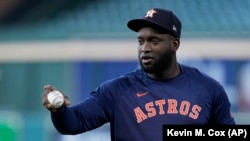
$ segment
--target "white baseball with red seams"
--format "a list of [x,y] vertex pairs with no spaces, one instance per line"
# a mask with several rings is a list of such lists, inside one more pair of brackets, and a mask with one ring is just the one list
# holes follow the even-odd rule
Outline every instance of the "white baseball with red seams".
[[58,91],[54,90],[55,91],[51,91],[47,96],[48,100],[50,103],[50,104],[54,106],[54,108],[58,108],[62,106],[64,102],[64,98],[63,94]]

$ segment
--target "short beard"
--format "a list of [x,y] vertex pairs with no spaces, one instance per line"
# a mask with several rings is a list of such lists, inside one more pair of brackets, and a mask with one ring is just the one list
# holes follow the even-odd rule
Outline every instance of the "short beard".
[[147,73],[152,74],[161,74],[167,69],[171,66],[173,59],[173,57],[174,53],[170,51],[168,51],[164,54],[154,62],[151,66],[147,67],[146,68],[143,64],[142,66],[142,62],[140,60],[140,65],[142,69],[143,70]]

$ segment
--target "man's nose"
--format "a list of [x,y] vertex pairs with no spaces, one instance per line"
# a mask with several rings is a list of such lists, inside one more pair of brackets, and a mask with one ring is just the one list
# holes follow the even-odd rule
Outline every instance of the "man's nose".
[[151,51],[152,47],[151,49],[150,43],[146,42],[142,45],[141,51],[144,52],[146,52]]

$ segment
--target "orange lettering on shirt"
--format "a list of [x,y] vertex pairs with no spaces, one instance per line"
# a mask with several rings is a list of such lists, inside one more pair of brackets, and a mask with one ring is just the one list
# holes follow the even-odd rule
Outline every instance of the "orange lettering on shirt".
[[189,115],[189,117],[194,118],[192,119],[197,119],[199,115],[200,110],[201,112],[201,107],[198,105],[194,105],[192,108],[192,110]]
[[174,99],[168,99],[168,108],[167,113],[172,113],[173,114],[178,113],[177,108],[177,101]]
[[190,103],[187,101],[182,101],[180,106],[179,113],[182,115],[187,115],[189,111],[190,107]]
[[139,123],[146,119],[147,119],[147,115],[145,114],[144,113],[140,108],[141,107],[136,107],[134,110],[137,120],[137,123]]
[[161,99],[163,100],[159,100],[155,101],[155,104],[159,106],[159,113],[160,115],[165,114],[165,112],[163,106],[163,105],[167,104],[166,103],[165,99]]
[[146,104],[145,107],[148,112],[148,117],[152,117],[156,115],[156,110],[155,110],[153,102],[150,102]]

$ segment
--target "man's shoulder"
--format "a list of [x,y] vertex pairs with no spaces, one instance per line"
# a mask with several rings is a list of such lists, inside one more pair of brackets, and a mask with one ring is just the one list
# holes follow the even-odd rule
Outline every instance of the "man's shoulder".
[[201,82],[201,84],[206,84],[206,83],[210,85],[221,85],[217,80],[206,73],[202,71],[195,67],[181,64],[181,66],[180,64],[183,73],[187,76],[196,81]]
[[207,78],[211,79],[211,76],[210,76],[204,72],[193,66],[183,65],[185,64],[180,64],[182,72],[188,75],[199,77],[206,78],[207,80]]

